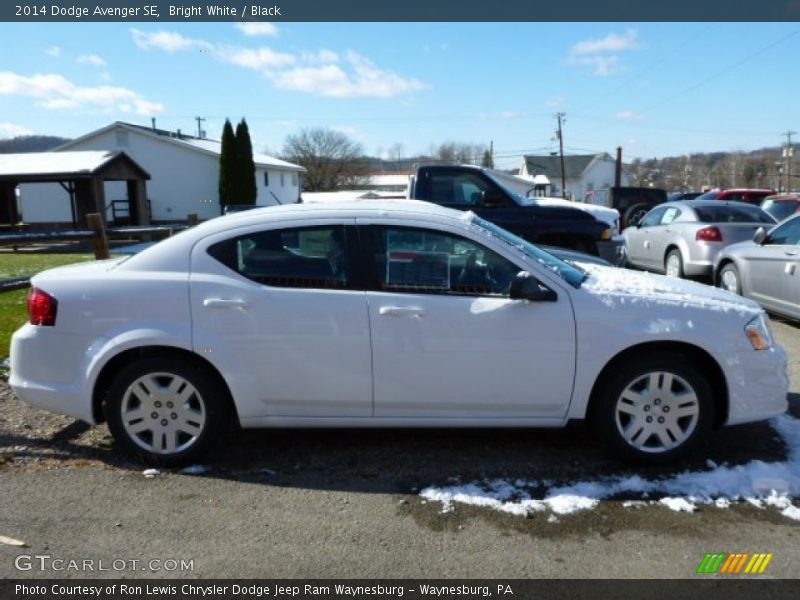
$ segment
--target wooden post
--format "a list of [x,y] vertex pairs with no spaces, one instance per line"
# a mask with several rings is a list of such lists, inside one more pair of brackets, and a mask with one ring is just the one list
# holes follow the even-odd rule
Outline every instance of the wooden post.
[[110,255],[104,220],[100,213],[91,213],[87,214],[87,226],[94,231],[93,242],[95,258],[98,260],[108,259]]
[[189,213],[188,216],[187,221],[189,226],[192,227],[197,226],[199,221],[197,213]]

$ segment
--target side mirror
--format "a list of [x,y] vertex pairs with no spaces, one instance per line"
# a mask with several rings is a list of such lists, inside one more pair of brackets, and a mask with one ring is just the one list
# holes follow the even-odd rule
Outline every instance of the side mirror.
[[526,300],[534,302],[553,301],[557,301],[557,293],[541,284],[533,275],[526,271],[520,271],[514,278],[511,283],[509,294],[511,299],[517,299]]
[[753,242],[758,245],[763,245],[767,237],[767,233],[764,227],[759,227],[755,232],[753,238]]

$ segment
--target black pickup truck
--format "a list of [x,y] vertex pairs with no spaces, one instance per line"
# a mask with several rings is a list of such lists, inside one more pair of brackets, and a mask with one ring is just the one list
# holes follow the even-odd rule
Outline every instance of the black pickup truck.
[[620,264],[624,258],[622,243],[618,239],[612,239],[617,232],[606,223],[579,209],[570,207],[536,205],[535,200],[516,193],[507,187],[487,169],[471,166],[436,166],[420,166],[409,183],[408,198],[429,201],[446,207],[461,210],[470,210],[482,217],[533,243],[568,248],[601,257],[613,264]]

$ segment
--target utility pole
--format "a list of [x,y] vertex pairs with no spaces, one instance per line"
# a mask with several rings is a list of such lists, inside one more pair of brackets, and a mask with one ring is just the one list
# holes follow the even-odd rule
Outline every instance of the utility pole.
[[203,138],[202,121],[203,123],[206,119],[199,116],[195,117],[195,118],[197,122],[197,137],[199,138]]
[[565,113],[559,111],[556,116],[558,124],[557,136],[559,141],[559,149],[561,170],[562,190],[562,197],[566,199],[567,198],[566,191],[566,180],[564,160],[563,144],[562,123],[565,122]]
[[787,137],[787,143],[784,152],[786,168],[786,192],[791,194],[791,160],[793,152],[791,141],[791,136],[797,134],[797,132],[789,130],[783,134]]

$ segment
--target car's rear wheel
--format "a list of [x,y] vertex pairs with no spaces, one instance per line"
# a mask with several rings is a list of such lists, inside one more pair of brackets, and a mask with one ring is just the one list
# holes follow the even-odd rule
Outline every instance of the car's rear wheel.
[[648,213],[651,207],[645,204],[638,204],[630,207],[626,210],[623,216],[623,226],[628,227],[639,223],[644,216]]
[[666,275],[671,277],[682,278],[684,275],[682,257],[680,251],[676,249],[673,249],[667,255],[665,261],[665,271]]
[[593,414],[595,426],[602,438],[625,459],[645,464],[664,464],[686,455],[710,430],[713,419],[713,403],[710,385],[702,373],[690,362],[678,355],[666,354],[638,359],[614,369],[613,375],[604,382]]
[[109,428],[116,441],[130,453],[150,464],[165,466],[178,466],[188,464],[200,458],[218,438],[229,414],[226,393],[216,379],[198,365],[184,359],[146,358],[130,364],[121,370],[110,387],[105,404],[106,416]]
[[739,295],[741,295],[741,286],[740,279],[737,267],[732,263],[728,263],[721,269],[719,277],[719,286],[724,289]]

